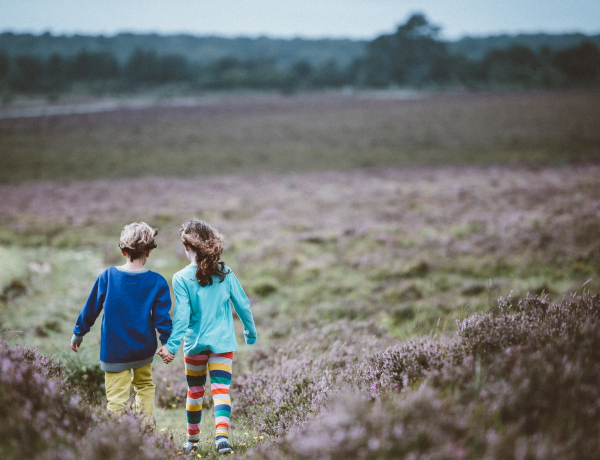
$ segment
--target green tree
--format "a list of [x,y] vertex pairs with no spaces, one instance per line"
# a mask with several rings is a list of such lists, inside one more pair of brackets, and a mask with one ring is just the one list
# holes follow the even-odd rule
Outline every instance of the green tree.
[[52,54],[45,64],[45,74],[50,88],[56,90],[60,89],[65,86],[67,78],[67,64],[65,59],[61,56],[57,54]]
[[541,68],[540,58],[531,49],[523,45],[515,45],[503,50],[494,49],[487,53],[482,64],[482,77],[485,81],[490,82],[504,84],[514,84],[525,87],[533,85],[536,81],[537,73]]
[[109,51],[95,52],[82,51],[77,53],[70,63],[69,77],[74,80],[107,80],[118,77],[119,71],[118,63],[114,55]]
[[365,70],[363,76],[366,84],[373,86],[386,86],[392,83],[404,85],[409,84],[417,84],[429,81],[445,80],[450,77],[445,71],[449,55],[445,44],[439,40],[439,34],[440,28],[429,23],[423,14],[415,14],[403,25],[399,26],[395,34],[380,36],[368,44],[367,51],[367,56],[364,61]]
[[39,90],[41,86],[41,82],[43,78],[43,64],[40,58],[25,55],[27,56],[18,56],[15,60],[9,76],[9,84],[12,89],[19,91],[27,92]]
[[158,67],[157,78],[159,82],[183,81],[191,78],[191,70],[188,62],[182,55],[166,55],[159,58],[156,63]]
[[311,85],[316,88],[332,88],[341,86],[347,82],[346,74],[340,69],[334,60],[329,60],[317,68],[313,73],[311,77]]
[[0,80],[4,80],[8,74],[10,65],[10,61],[6,53],[2,52],[0,52]]
[[160,80],[160,75],[158,59],[156,52],[137,49],[130,57],[125,66],[125,74],[128,80],[134,84],[141,83],[154,83]]
[[590,42],[585,42],[578,46],[565,49],[557,52],[554,58],[553,63],[557,69],[565,75],[569,84],[574,85],[588,85],[596,83],[600,83],[600,50],[597,46]]

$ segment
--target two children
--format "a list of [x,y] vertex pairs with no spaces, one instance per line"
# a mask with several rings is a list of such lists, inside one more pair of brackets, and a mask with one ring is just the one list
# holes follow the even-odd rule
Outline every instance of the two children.
[[[180,233],[190,264],[173,276],[176,304],[173,324],[169,315],[171,304],[168,285],[163,277],[143,267],[155,245],[154,238],[157,231],[144,223],[133,223],[123,229],[119,245],[123,253],[128,259],[125,265],[108,269],[100,275],[84,308],[77,320],[71,346],[75,352],[100,313],[104,309],[101,342],[101,365],[106,374],[106,391],[109,412],[118,412],[122,410],[129,396],[129,385],[133,384],[136,394],[136,409],[153,423],[155,387],[152,381],[151,364],[155,351],[167,364],[172,361],[183,340],[188,393],[186,403],[188,441],[182,447],[188,453],[196,450],[199,439],[202,403],[205,392],[206,376],[210,373],[216,426],[215,442],[219,454],[232,451],[228,438],[231,405],[229,390],[231,382],[233,353],[237,348],[230,301],[243,323],[246,343],[252,344],[256,341],[257,335],[248,299],[234,274],[220,259],[223,249],[223,237],[203,221],[192,219],[182,225]],[[161,347],[157,352],[156,329],[159,333]]]

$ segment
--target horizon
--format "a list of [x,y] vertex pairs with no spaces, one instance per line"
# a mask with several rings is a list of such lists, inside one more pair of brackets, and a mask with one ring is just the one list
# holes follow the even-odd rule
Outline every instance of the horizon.
[[[0,35],[8,34],[19,35],[31,35],[35,37],[40,37],[48,34],[52,37],[56,38],[63,37],[69,38],[80,37],[96,37],[113,38],[120,35],[155,36],[169,38],[167,37],[187,36],[197,38],[213,38],[231,40],[242,39],[255,40],[262,39],[292,41],[294,40],[311,41],[343,41],[366,42],[376,38],[335,37],[321,37],[299,36],[290,37],[266,35],[236,35],[214,34],[202,34],[190,32],[164,32],[142,31],[131,31],[125,30],[110,34],[94,33],[57,33],[50,31],[30,32],[24,31],[4,30],[0,30]],[[481,39],[503,37],[535,36],[539,35],[556,36],[561,36],[580,35],[591,38],[600,36],[600,32],[594,33],[588,33],[579,31],[565,32],[556,32],[540,31],[538,32],[494,33],[486,35],[466,35],[455,38],[441,37],[441,41],[452,42],[456,42],[465,39]],[[393,31],[381,35],[386,35],[393,34]]]

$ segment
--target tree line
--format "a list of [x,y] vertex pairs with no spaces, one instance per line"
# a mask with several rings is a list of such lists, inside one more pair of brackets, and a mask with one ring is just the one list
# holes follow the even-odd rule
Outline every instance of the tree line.
[[429,23],[425,16],[418,14],[413,16],[393,34],[381,36],[368,43],[365,55],[352,61],[349,65],[341,65],[333,59],[316,65],[303,59],[287,65],[278,64],[273,58],[254,57],[245,59],[233,57],[225,57],[206,63],[195,62],[179,54],[159,54],[155,51],[138,49],[131,54],[128,59],[119,61],[112,51],[82,51],[70,56],[54,54],[46,58],[30,55],[11,56],[0,51],[0,90],[4,93],[40,93],[57,94],[79,88],[95,91],[133,91],[140,88],[169,84],[178,84],[190,89],[228,90],[241,88],[263,90],[277,90],[287,93],[298,91],[351,86],[363,88],[464,86],[478,88],[516,87],[521,88],[540,88],[590,86],[600,86],[600,49],[591,41],[560,50],[553,50],[547,47],[536,50],[524,45],[516,45],[502,49],[491,49],[480,59],[471,59],[462,54],[449,51],[448,44],[441,40],[439,27]]

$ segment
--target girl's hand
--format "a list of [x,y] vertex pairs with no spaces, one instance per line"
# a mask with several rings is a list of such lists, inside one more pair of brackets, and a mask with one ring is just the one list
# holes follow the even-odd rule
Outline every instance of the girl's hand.
[[71,348],[74,352],[78,353],[78,348],[80,347],[81,343],[81,342],[76,344],[75,343],[71,343]]
[[162,354],[163,361],[165,364],[169,364],[174,359],[175,355],[173,354],[165,348],[163,355]]
[[161,346],[156,353],[157,354],[162,358],[164,363],[168,364],[174,359],[175,355],[170,352],[165,346]]

